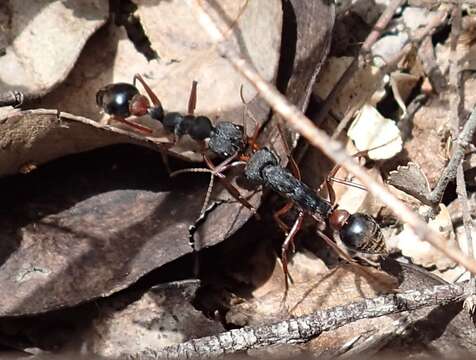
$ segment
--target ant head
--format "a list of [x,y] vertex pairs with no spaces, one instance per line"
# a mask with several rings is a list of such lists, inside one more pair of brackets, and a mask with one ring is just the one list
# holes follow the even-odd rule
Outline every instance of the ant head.
[[350,216],[350,213],[345,210],[337,209],[333,211],[329,217],[329,223],[332,228],[336,230],[341,230],[347,222]]

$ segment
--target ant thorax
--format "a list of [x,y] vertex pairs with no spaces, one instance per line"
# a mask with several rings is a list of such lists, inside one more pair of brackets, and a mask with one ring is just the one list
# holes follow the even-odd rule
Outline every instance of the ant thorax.
[[243,126],[226,121],[219,121],[212,130],[208,143],[208,148],[219,157],[225,159],[237,153],[243,153],[246,148],[246,144],[244,130]]

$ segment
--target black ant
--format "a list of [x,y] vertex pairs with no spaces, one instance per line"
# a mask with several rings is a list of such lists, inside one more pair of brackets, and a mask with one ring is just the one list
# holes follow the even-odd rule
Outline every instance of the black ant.
[[[376,254],[387,254],[385,242],[379,226],[373,217],[362,213],[350,214],[347,210],[337,209],[335,202],[335,196],[331,187],[328,185],[331,201],[325,200],[288,170],[280,165],[278,157],[272,151],[265,147],[256,151],[245,165],[245,177],[256,184],[266,187],[290,200],[290,202],[275,214],[275,218],[285,213],[294,205],[299,209],[298,216],[290,230],[281,221],[277,221],[284,229],[287,235],[282,247],[281,257],[285,274],[287,279],[287,255],[289,248],[293,246],[293,240],[300,228],[305,214],[309,215],[320,224],[324,225],[327,223],[333,230],[337,230],[343,243],[350,249],[363,253]],[[342,255],[333,242],[319,230],[320,235],[335,249]],[[330,173],[336,173],[337,168]],[[288,285],[286,280],[286,291]],[[330,177],[328,176],[327,185]]]
[[[140,75],[134,75],[134,85],[122,83],[108,85],[97,92],[97,103],[109,114],[116,119],[130,125],[125,119],[130,116],[140,116],[148,114],[154,119],[160,121],[168,132],[173,134],[175,143],[181,136],[188,135],[203,145],[203,156],[208,168],[185,169],[174,172],[172,176],[185,172],[210,172],[212,177],[206,199],[199,218],[204,214],[215,175],[221,180],[227,190],[246,207],[255,212],[253,207],[226,178],[223,172],[235,166],[244,166],[244,175],[248,180],[278,193],[291,201],[274,214],[274,218],[287,235],[282,247],[281,257],[286,280],[286,293],[288,288],[287,254],[302,224],[305,213],[309,215],[321,225],[327,224],[333,229],[339,232],[342,242],[349,248],[363,253],[386,254],[385,243],[379,225],[372,217],[362,213],[350,214],[347,210],[337,209],[335,202],[335,195],[329,183],[331,176],[326,181],[330,197],[329,201],[324,199],[300,180],[299,170],[292,160],[292,172],[280,165],[278,157],[266,147],[261,148],[255,143],[260,129],[257,124],[252,137],[248,137],[244,127],[227,121],[219,121],[214,126],[208,117],[193,115],[196,103],[197,82],[193,82],[188,104],[188,114],[184,115],[176,112],[165,113],[157,97]],[[279,218],[295,205],[299,210],[298,217],[290,229]],[[208,149],[224,161],[216,167],[205,153]],[[141,95],[135,86],[136,79],[140,81],[152,102],[152,107],[145,96]],[[319,230],[319,234],[340,254],[349,259],[329,238]],[[338,166],[330,173],[335,176]]]
[[[193,81],[188,103],[188,112],[184,115],[178,112],[170,112],[166,113],[159,99],[140,74],[135,74],[133,80],[133,84],[123,83],[117,83],[106,85],[96,93],[96,102],[110,118],[126,124],[142,132],[153,133],[152,129],[142,126],[127,119],[131,117],[138,117],[148,114],[151,118],[160,122],[167,131],[174,136],[173,144],[177,142],[181,137],[187,135],[202,145],[203,158],[210,169],[189,169],[176,171],[170,175],[174,176],[187,171],[201,172],[206,171],[212,174],[211,183],[216,175],[230,193],[247,208],[256,213],[255,209],[226,178],[222,173],[222,169],[234,166],[233,161],[238,159],[242,161],[246,158],[244,154],[249,144],[255,143],[258,132],[258,126],[253,137],[246,137],[246,130],[243,126],[227,121],[217,121],[214,126],[207,116],[195,116],[194,112],[196,104],[197,82]],[[215,166],[206,153],[208,149],[219,158],[225,160],[220,164]],[[137,80],[141,83],[149,98],[141,94],[136,86]],[[210,193],[208,192],[202,211],[207,207],[208,200]]]

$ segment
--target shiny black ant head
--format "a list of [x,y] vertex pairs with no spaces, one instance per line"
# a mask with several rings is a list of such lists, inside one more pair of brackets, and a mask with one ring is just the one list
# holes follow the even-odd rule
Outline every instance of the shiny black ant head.
[[[387,251],[384,238],[379,226],[373,217],[360,213],[355,213],[348,216],[345,222],[340,225],[339,233],[342,241],[349,248],[363,253],[376,254],[387,254]],[[338,211],[345,211],[343,210],[336,210],[334,213]]]
[[127,83],[117,83],[113,84],[107,85],[96,92],[96,104],[103,109],[107,114],[124,118],[131,115],[140,116],[144,115],[148,112],[149,102],[145,96],[141,95],[136,87]]
[[215,127],[211,130],[210,139],[208,145],[209,149],[219,156],[221,158],[225,159],[235,154],[244,152],[246,145],[244,130],[243,126],[238,125],[227,121],[222,121],[217,123]]
[[266,180],[263,176],[263,171],[266,167],[271,166],[279,166],[279,159],[272,151],[267,148],[262,148],[254,153],[246,164],[245,171],[245,177],[250,181],[257,184],[265,184]]

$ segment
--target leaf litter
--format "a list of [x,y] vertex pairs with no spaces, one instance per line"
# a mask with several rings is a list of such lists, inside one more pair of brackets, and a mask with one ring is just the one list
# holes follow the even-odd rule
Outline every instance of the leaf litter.
[[[43,95],[34,105],[55,110],[10,111],[1,117],[0,126],[3,134],[0,158],[0,176],[23,174],[3,179],[5,186],[25,190],[3,197],[10,210],[1,212],[3,255],[0,282],[8,290],[1,301],[1,316],[34,315],[54,316],[54,310],[97,299],[99,311],[77,335],[74,347],[68,339],[57,348],[113,357],[132,355],[196,337],[215,334],[230,326],[257,326],[399,289],[432,284],[433,275],[423,270],[401,269],[392,277],[377,269],[362,274],[352,265],[343,265],[316,235],[313,224],[306,223],[289,266],[293,280],[284,312],[282,302],[284,277],[272,243],[284,237],[279,228],[267,219],[278,208],[274,197],[260,212],[264,220],[253,219],[232,236],[252,215],[237,204],[222,203],[209,216],[197,235],[197,246],[206,248],[231,236],[230,240],[207,250],[199,257],[203,283],[175,284],[175,279],[190,277],[191,249],[187,242],[188,226],[198,213],[207,183],[192,176],[170,181],[158,153],[166,151],[186,161],[199,159],[189,140],[169,147],[171,137],[147,117],[136,120],[155,129],[151,137],[143,136],[113,122],[106,125],[95,104],[94,92],[104,84],[121,81],[130,82],[134,73],[142,73],[168,110],[185,112],[191,80],[198,80],[198,100],[196,113],[242,123],[244,105],[237,94],[242,83],[250,112],[265,125],[259,142],[272,142],[282,158],[286,158],[269,118],[269,108],[216,51],[204,36],[197,36],[201,29],[184,1],[155,2],[136,1],[130,14],[141,26],[157,57],[149,61],[128,38],[131,34],[111,22],[101,29],[94,20],[77,43],[84,51],[68,54],[68,66],[44,73],[48,81],[26,94]],[[414,200],[430,194],[447,162],[451,128],[446,110],[450,93],[431,94],[432,80],[425,61],[407,52],[388,75],[382,74],[383,62],[402,52],[412,30],[423,28],[437,12],[407,6],[372,48],[374,59],[364,62],[331,104],[331,114],[319,125],[332,134],[339,120],[354,119],[347,134],[357,151],[378,147],[364,161],[378,179],[388,179],[389,183],[409,195],[408,204],[426,215],[424,206]],[[311,85],[326,57],[333,22],[332,7],[311,2],[290,2],[282,9],[280,1],[266,2],[249,1],[245,8],[231,1],[214,8],[233,25],[228,36],[269,82],[288,80],[287,95],[303,109],[308,105]],[[365,191],[340,185],[336,196],[341,208],[373,214],[381,223],[394,257],[421,265],[448,280],[461,280],[465,276],[460,268],[410,233],[406,225],[397,223],[384,204],[374,203]],[[348,351],[358,353],[369,339],[389,339],[374,349],[396,349],[399,345],[393,334],[402,317],[398,315],[372,320],[363,320],[320,336],[301,350],[330,357]],[[331,54],[315,86],[310,108],[327,97],[356,52],[351,43],[337,51],[344,56]],[[427,221],[452,244],[465,248],[454,199],[448,194],[437,215]],[[322,155],[316,154],[300,163],[303,179],[314,178],[316,189],[327,174],[321,167]],[[43,344],[45,334],[38,330],[27,345],[0,339],[5,346],[38,354],[51,349]],[[298,25],[294,64],[289,66],[288,37],[281,39],[282,29],[289,31],[293,12]],[[435,56],[441,74],[447,74],[449,39],[435,41]],[[452,330],[427,345],[471,348],[464,339],[452,337]],[[378,14],[368,14],[350,4],[338,21],[351,14],[371,25]],[[430,86],[429,100],[412,114],[414,92],[423,91],[423,83]],[[471,68],[471,46],[459,45],[464,67]],[[415,270],[421,279],[408,285],[401,278]],[[465,329],[467,324],[459,318],[448,327]],[[29,325],[22,324],[14,335],[23,337]],[[412,314],[410,322],[425,318],[427,312]],[[474,105],[470,95],[464,99],[468,111]],[[15,327],[14,322],[3,322],[3,331]],[[249,200],[257,206],[261,195],[257,193]],[[227,192],[216,190],[214,198],[222,199]],[[328,21],[318,24],[311,11]],[[465,91],[471,95],[471,78],[465,84]],[[335,177],[355,181],[341,171]],[[189,166],[173,159],[172,166]],[[157,288],[150,287],[158,282],[165,283]],[[129,287],[137,281],[139,290]],[[393,285],[380,288],[381,282]],[[50,176],[57,184],[48,184]]]

